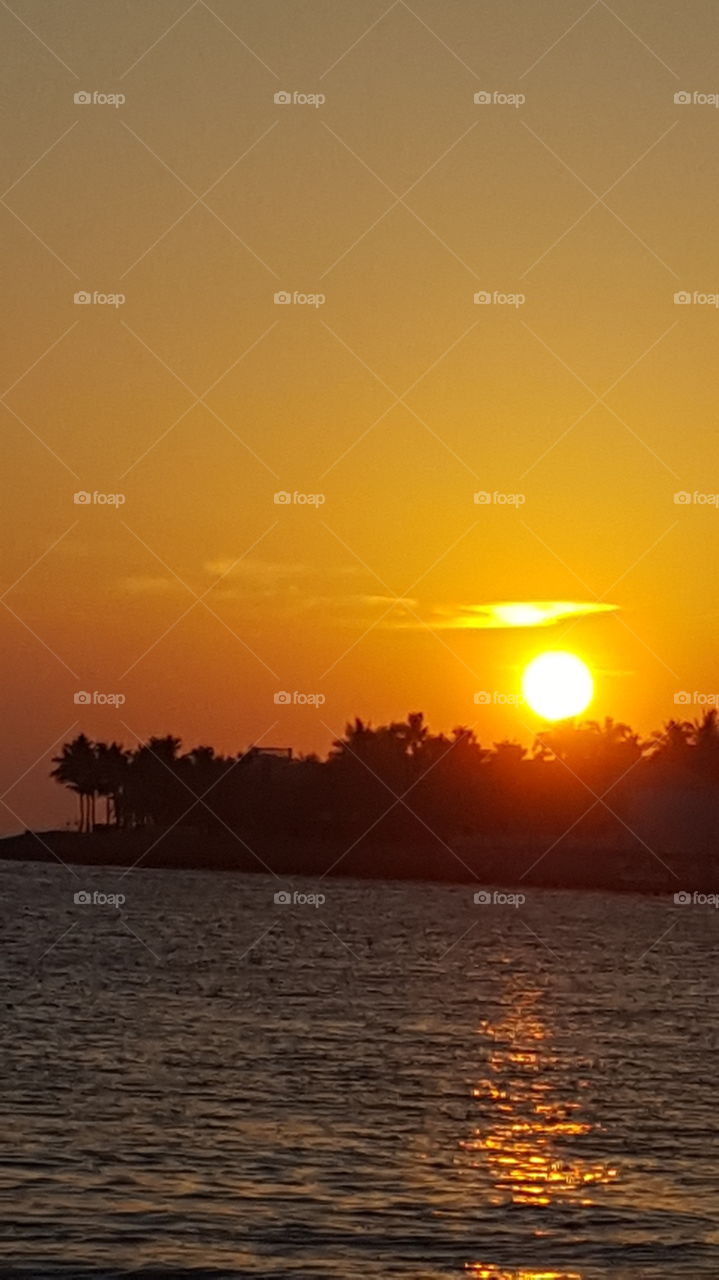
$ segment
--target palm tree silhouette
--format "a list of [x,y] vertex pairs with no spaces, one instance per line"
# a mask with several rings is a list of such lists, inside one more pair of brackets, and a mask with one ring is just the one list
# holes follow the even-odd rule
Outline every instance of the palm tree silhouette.
[[97,771],[97,793],[104,797],[106,802],[106,826],[110,825],[112,820],[117,827],[124,825],[125,809],[125,792],[128,774],[130,755],[120,744],[113,742],[109,745],[99,741],[94,748]]
[[[519,742],[496,741],[492,750],[483,748],[471,729],[460,725],[450,735],[431,733],[421,713],[375,727],[357,717],[333,744],[327,758],[283,759],[276,769],[236,768],[256,758],[253,749],[230,756],[218,755],[210,745],[198,745],[181,755],[181,740],[171,735],[152,737],[127,751],[119,742],[93,742],[82,733],[53,758],[52,778],[78,796],[80,832],[94,831],[96,796],[105,797],[105,823],[126,828],[194,829],[207,834],[245,830],[256,839],[293,836],[346,839],[354,847],[371,831],[373,840],[416,847],[418,841],[489,838],[496,832],[520,842],[537,834],[549,844],[574,828],[585,839],[622,840],[622,808],[664,790],[680,812],[686,793],[716,808],[719,803],[719,713],[714,707],[696,721],[670,721],[661,732],[642,742],[630,726],[612,719],[547,725],[538,733],[531,756]],[[618,814],[609,805],[588,816],[587,789],[599,795],[611,788]]]
[[64,744],[61,755],[52,759],[56,767],[49,775],[77,794],[79,803],[79,831],[88,832],[93,830],[95,822],[95,798],[98,791],[98,762],[93,745],[85,734],[81,734],[69,744]]

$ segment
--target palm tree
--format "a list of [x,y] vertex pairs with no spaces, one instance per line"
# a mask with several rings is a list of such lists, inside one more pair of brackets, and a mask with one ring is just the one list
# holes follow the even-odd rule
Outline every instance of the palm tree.
[[93,744],[84,734],[80,734],[76,739],[63,745],[62,754],[53,758],[52,763],[56,765],[50,776],[76,793],[79,801],[79,831],[90,832],[94,829],[95,811],[95,797],[98,791],[98,765]]
[[659,761],[673,766],[682,764],[687,761],[693,742],[693,737],[695,726],[689,721],[679,721],[673,719],[665,723],[663,730],[655,732],[651,737],[649,743],[652,761]]
[[593,769],[610,773],[623,771],[640,758],[644,749],[637,734],[627,725],[607,717],[602,724],[596,721],[589,721],[577,724],[571,719],[541,731],[537,735],[533,750],[538,759],[546,761],[555,758],[578,770]]
[[398,740],[402,743],[405,753],[413,759],[420,755],[429,733],[428,727],[424,722],[424,717],[422,712],[409,713],[406,722],[394,723],[389,727],[395,734]]
[[493,743],[494,753],[492,760],[493,767],[500,770],[515,773],[527,754],[526,749],[515,741],[506,739]]
[[182,740],[167,734],[164,738],[152,737],[133,754],[128,776],[128,799],[134,822],[141,825],[151,822],[170,823],[177,815],[182,799],[187,793],[180,783],[178,771],[178,753]]
[[112,817],[116,826],[124,825],[124,799],[130,758],[130,754],[119,744],[113,741],[110,745],[100,742],[95,744],[94,750],[97,763],[97,784],[98,794],[106,798],[106,825],[110,826]]
[[712,708],[705,711],[701,721],[695,723],[693,734],[694,762],[698,771],[710,778],[717,778],[719,774],[719,721],[716,708]]

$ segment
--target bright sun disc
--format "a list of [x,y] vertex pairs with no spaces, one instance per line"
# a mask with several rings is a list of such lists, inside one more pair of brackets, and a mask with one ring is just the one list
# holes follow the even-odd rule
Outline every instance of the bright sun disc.
[[522,688],[525,699],[533,711],[544,719],[552,721],[568,718],[585,710],[593,696],[593,682],[591,674],[585,663],[573,654],[560,651],[542,653],[525,668],[522,679]]

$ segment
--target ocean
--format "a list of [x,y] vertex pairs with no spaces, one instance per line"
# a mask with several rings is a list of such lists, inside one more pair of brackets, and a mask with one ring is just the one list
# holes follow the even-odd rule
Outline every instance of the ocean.
[[270,875],[86,868],[0,862],[2,987],[0,1195],[0,1274],[45,1277],[265,1277],[269,1280],[447,1280],[669,1280],[719,1277],[719,1182],[716,1163],[717,912],[711,905],[589,892],[483,890],[476,903],[472,887],[337,879],[278,881]]

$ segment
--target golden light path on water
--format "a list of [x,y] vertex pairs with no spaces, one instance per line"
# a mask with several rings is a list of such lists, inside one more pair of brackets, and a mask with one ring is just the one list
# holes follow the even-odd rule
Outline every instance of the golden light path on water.
[[568,1272],[525,1270],[515,1271],[499,1270],[493,1267],[487,1268],[480,1264],[469,1264],[467,1270],[469,1275],[477,1280],[582,1280],[581,1274],[576,1272]]
[[[492,1044],[488,1059],[488,1073],[471,1092],[488,1118],[473,1131],[472,1136],[459,1145],[471,1156],[474,1167],[489,1173],[495,1192],[490,1202],[496,1206],[512,1203],[541,1209],[570,1204],[591,1207],[593,1186],[614,1184],[619,1171],[603,1163],[589,1163],[576,1153],[577,1140],[591,1133],[593,1126],[581,1117],[581,1103],[572,1097],[557,1097],[561,1074],[549,1033],[535,1009],[541,993],[517,990],[509,1016],[498,1022],[483,1021],[478,1029],[481,1036]],[[580,1272],[557,1270],[510,1269],[486,1260],[465,1263],[466,1272],[477,1280],[583,1280]]]

